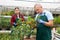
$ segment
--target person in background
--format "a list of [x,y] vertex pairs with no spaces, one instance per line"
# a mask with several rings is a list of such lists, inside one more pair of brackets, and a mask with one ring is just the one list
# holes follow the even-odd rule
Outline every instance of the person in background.
[[54,19],[51,12],[47,11],[48,10],[43,10],[43,8],[41,4],[36,4],[34,7],[34,9],[37,14],[35,18],[35,19],[37,23],[37,29],[36,40],[51,40],[52,36],[51,33],[51,29],[53,26],[53,19]]
[[11,18],[11,25],[15,27],[18,25],[17,22],[19,18],[22,18],[22,21],[24,21],[24,17],[20,12],[19,8],[17,6],[14,10],[14,13]]

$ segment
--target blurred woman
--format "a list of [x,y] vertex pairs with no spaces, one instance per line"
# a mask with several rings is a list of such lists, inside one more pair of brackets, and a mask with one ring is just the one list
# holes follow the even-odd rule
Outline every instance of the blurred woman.
[[15,27],[18,25],[17,22],[19,18],[22,18],[22,21],[24,21],[24,17],[20,12],[19,8],[17,6],[14,10],[14,13],[11,18],[11,25]]

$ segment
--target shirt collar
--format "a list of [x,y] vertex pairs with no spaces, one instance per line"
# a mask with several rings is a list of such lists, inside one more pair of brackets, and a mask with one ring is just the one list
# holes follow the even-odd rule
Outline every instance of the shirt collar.
[[43,12],[38,15],[42,16],[44,15],[44,12]]

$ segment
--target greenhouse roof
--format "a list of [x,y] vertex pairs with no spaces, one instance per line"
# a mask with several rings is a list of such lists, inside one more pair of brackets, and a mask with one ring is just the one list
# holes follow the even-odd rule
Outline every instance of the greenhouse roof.
[[60,2],[36,2],[32,1],[34,2],[28,1],[10,1],[4,0],[6,1],[3,0],[1,2],[0,0],[0,5],[5,6],[13,6],[26,7],[34,7],[35,4],[40,3],[43,7],[44,8],[55,8],[53,9],[60,7]]

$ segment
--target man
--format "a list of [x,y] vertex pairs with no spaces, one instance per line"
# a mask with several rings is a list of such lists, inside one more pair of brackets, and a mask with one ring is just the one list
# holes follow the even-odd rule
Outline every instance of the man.
[[22,18],[22,21],[24,21],[24,17],[20,12],[19,8],[17,6],[14,10],[14,13],[11,18],[11,25],[13,25],[15,27],[18,25],[17,22],[19,18]]
[[40,4],[36,4],[34,7],[35,12],[38,13],[35,18],[35,19],[37,23],[37,31],[36,40],[51,40],[51,36],[52,38],[51,33],[51,28],[53,25],[53,17],[51,12],[44,10],[43,9],[42,5]]

